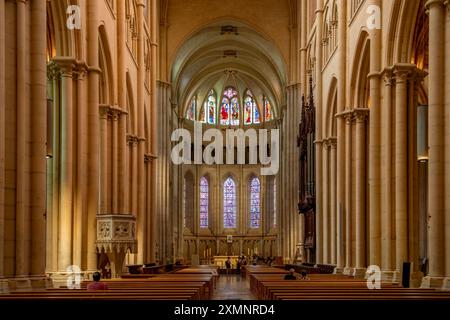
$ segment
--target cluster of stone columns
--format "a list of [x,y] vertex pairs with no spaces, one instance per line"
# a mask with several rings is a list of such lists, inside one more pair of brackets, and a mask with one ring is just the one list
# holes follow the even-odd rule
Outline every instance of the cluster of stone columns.
[[155,224],[161,227],[156,230],[155,239],[155,259],[161,263],[169,263],[171,259],[177,255],[175,251],[175,242],[172,235],[176,232],[180,235],[180,231],[175,226],[176,217],[170,214],[177,210],[170,210],[173,206],[170,194],[170,184],[172,173],[172,164],[170,156],[171,152],[171,145],[170,140],[173,115],[173,111],[170,99],[171,87],[168,82],[161,81],[157,81],[158,96],[157,111],[157,120],[159,124],[159,129],[157,134],[158,158],[154,161],[156,166],[156,176],[152,178],[157,180],[157,187],[155,190],[155,198],[154,211],[156,215],[155,220]]
[[[46,25],[45,2],[33,1],[0,1],[0,132],[0,282],[0,292],[5,291],[9,288],[15,289],[45,286],[45,197],[46,115],[46,74],[45,61]],[[15,28],[6,27],[15,23]]]
[[322,258],[322,262],[326,264],[336,264],[336,254],[337,250],[336,245],[337,220],[336,205],[336,179],[337,173],[336,171],[337,141],[335,137],[331,137],[322,140],[323,174],[323,204],[322,227],[321,231],[323,248],[322,251],[323,255]]
[[285,112],[282,127],[282,164],[280,170],[281,188],[279,188],[281,192],[281,197],[280,208],[277,208],[279,214],[277,224],[279,227],[278,233],[282,242],[281,253],[286,263],[292,263],[291,259],[295,258],[296,248],[303,240],[299,237],[303,229],[297,207],[299,182],[298,181],[298,154],[297,141],[299,116],[299,109],[300,93],[298,85],[293,85],[287,88],[287,108]]
[[[52,153],[47,156],[47,188],[42,189],[47,192],[47,238],[46,245],[47,251],[46,270],[55,282],[64,281],[67,274],[77,270],[90,274],[97,269],[97,252],[95,247],[96,235],[96,218],[99,208],[99,182],[100,172],[99,163],[100,121],[99,102],[98,34],[97,3],[88,3],[85,9],[88,13],[87,30],[87,56],[82,55],[76,59],[71,56],[54,56],[47,66],[48,89],[47,96],[50,100],[52,108],[48,111],[52,122],[47,124],[52,130],[52,136],[48,137],[47,144],[52,144]],[[101,205],[106,205],[104,199]],[[46,13],[45,6],[42,10]]]
[[[60,33],[52,39],[54,47],[46,60],[47,8],[56,14],[64,3],[46,3],[46,1],[0,1],[0,101],[2,105],[0,109],[0,291],[47,285],[46,273],[54,280],[54,284],[65,280],[68,274],[78,270],[87,275],[97,270],[98,248],[107,248],[98,244],[97,218],[105,221],[105,216],[136,216],[138,223],[135,231],[139,246],[134,263],[154,261],[156,224],[150,213],[158,186],[152,177],[156,175],[157,169],[153,160],[157,152],[157,113],[166,113],[157,109],[156,71],[157,51],[157,1],[149,1],[149,32],[144,27],[144,2],[137,0],[137,10],[136,99],[133,131],[128,129],[127,95],[126,28],[125,1],[119,1],[117,8],[117,50],[116,79],[109,79],[108,87],[118,94],[111,94],[107,105],[99,105],[100,75],[104,70],[99,69],[99,18],[102,5],[99,1],[89,1],[80,6],[85,18],[81,30],[71,32],[64,24]],[[151,42],[151,70],[144,58],[146,41]],[[67,18],[63,15],[52,22],[57,26]],[[169,180],[165,175],[162,180],[167,181],[165,193],[169,190]],[[16,23],[15,28],[7,28],[6,24]],[[145,87],[145,78],[149,78],[149,88]],[[110,259],[118,259],[118,255],[112,254]],[[11,54],[6,57],[6,50],[11,50]],[[120,247],[124,254],[128,248]],[[168,149],[171,143],[163,142]],[[162,207],[169,208],[167,202]]]
[[429,14],[430,25],[429,30],[429,77],[428,146],[428,154],[429,158],[428,167],[428,208],[429,220],[428,237],[429,275],[423,279],[422,286],[427,287],[438,287],[442,285],[446,288],[450,288],[450,180],[450,97],[450,64],[446,58],[450,53],[450,5],[448,1],[440,0],[431,0],[426,3]]
[[[327,130],[325,117],[320,115],[321,72],[317,71],[315,92],[318,96],[317,118],[324,120],[316,124],[317,202],[317,262],[335,264],[337,273],[342,272],[360,277],[364,276],[366,267],[370,265],[380,266],[385,280],[401,280],[403,262],[412,262],[412,275],[413,285],[418,285],[420,276],[419,265],[417,212],[418,202],[416,132],[416,112],[418,87],[426,75],[414,65],[398,63],[381,71],[381,60],[380,31],[376,29],[369,30],[370,52],[368,82],[370,101],[369,108],[345,108],[346,104],[351,105],[346,92],[345,3],[339,1],[338,46],[337,134],[337,148],[335,156],[330,150],[329,140],[322,137]],[[449,18],[448,3],[443,1],[429,1],[430,14],[430,61],[434,59],[430,66],[429,74],[435,73],[430,78],[430,107],[437,105],[429,118],[434,136],[430,138],[430,167],[435,169],[429,173],[429,198],[430,230],[429,234],[430,276],[424,279],[424,286],[434,286],[438,283],[445,285],[447,248],[444,244],[447,236],[446,227],[446,186],[445,148],[448,144],[446,134],[448,128],[444,106],[447,102],[448,75],[443,53],[450,46],[444,40],[448,34],[444,30]],[[320,61],[321,47],[317,45],[315,61]],[[332,169],[336,160],[337,168],[335,182]],[[320,36],[320,28],[316,28],[316,36]],[[316,17],[320,18],[320,10],[316,10]],[[379,5],[380,1],[373,0],[373,4]]]

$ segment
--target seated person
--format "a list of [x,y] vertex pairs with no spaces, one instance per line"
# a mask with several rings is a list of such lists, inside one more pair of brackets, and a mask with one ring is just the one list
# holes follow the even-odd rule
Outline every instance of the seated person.
[[307,275],[307,274],[306,270],[302,270],[301,273],[300,281],[301,280],[310,280],[310,279]]
[[289,273],[285,275],[284,280],[297,280],[296,276],[294,274],[295,271],[292,267],[289,271]]
[[101,276],[99,272],[94,272],[93,277],[94,282],[89,284],[87,287],[88,292],[89,291],[102,290],[108,290],[108,286],[104,283],[100,282],[100,280]]

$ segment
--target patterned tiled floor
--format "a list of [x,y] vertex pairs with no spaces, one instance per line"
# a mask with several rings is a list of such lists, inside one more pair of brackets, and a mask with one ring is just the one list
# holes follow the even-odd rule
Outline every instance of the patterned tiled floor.
[[246,278],[239,275],[229,275],[221,274],[217,282],[217,286],[212,298],[214,300],[254,300],[256,299],[250,290],[249,282]]

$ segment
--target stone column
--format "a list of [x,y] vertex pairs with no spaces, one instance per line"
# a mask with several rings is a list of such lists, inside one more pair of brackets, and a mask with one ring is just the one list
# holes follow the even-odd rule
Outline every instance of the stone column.
[[392,75],[392,70],[386,69],[383,74],[384,86],[384,99],[381,111],[381,117],[383,121],[381,124],[381,142],[382,146],[381,153],[381,163],[383,163],[381,174],[382,184],[383,185],[381,197],[381,246],[382,252],[381,267],[383,274],[383,279],[387,281],[391,281],[393,276],[392,263],[392,248],[393,244],[392,239],[392,213],[394,212],[392,209],[392,111],[392,100],[393,102],[392,89],[393,82]]
[[346,121],[345,132],[345,200],[345,263],[344,274],[349,275],[351,272],[352,262],[352,149],[351,145],[352,141],[352,112],[346,112],[344,116]]
[[137,166],[138,161],[137,154],[137,146],[138,140],[137,136],[132,135],[128,135],[127,138],[128,148],[130,156],[131,166],[131,174],[129,179],[128,179],[131,183],[131,188],[130,201],[131,203],[126,212],[135,215],[137,214],[137,175],[138,177]]
[[85,65],[78,65],[75,71],[76,79],[76,105],[74,108],[74,118],[76,118],[76,125],[74,129],[76,157],[76,175],[74,178],[74,198],[73,249],[73,264],[79,266],[83,269],[85,257],[83,257],[83,236],[85,216],[87,207],[86,201],[87,197],[86,183],[87,183],[86,165],[87,161],[87,121],[86,90],[86,75],[87,71]]
[[59,219],[58,263],[58,272],[65,272],[67,267],[72,265],[72,249],[73,221],[73,166],[74,155],[73,148],[74,133],[73,104],[73,74],[72,70],[73,66],[70,62],[65,63],[61,60],[61,98],[61,153],[60,176],[60,196]]
[[330,208],[329,199],[330,181],[329,177],[330,155],[330,146],[328,140],[324,140],[323,145],[323,164],[322,162],[323,178],[322,186],[323,194],[322,224],[323,258],[323,263],[326,264],[330,263],[329,259],[330,255]]
[[[126,213],[129,206],[129,191],[127,175],[128,171],[126,143],[126,114],[121,114],[118,126],[118,134],[117,175],[117,191],[113,190],[113,192],[118,192],[117,200],[112,201],[118,201],[114,205],[117,209],[116,213]],[[123,110],[127,110],[126,93],[127,95],[126,81],[126,73],[127,73],[125,61],[126,56],[128,53],[126,45],[126,41],[127,37],[126,32],[126,22],[125,1],[117,1],[117,83],[118,101],[119,107]]]
[[96,245],[95,247],[96,237],[96,216],[98,212],[99,182],[99,87],[99,71],[100,73],[98,58],[98,1],[88,1],[87,4],[87,58],[87,62],[89,66],[88,83],[88,153],[87,166],[88,178],[87,187],[88,191],[87,206],[87,227],[86,231],[87,251],[87,269],[89,272],[96,270],[97,266]]
[[[31,107],[30,116],[32,120],[30,124],[30,171],[31,175],[30,180],[30,192],[32,195],[30,203],[31,227],[31,262],[31,273],[30,278],[32,287],[45,287],[46,239],[45,233],[46,227],[46,222],[45,218],[46,210],[46,156],[47,112],[46,87],[47,83],[46,70],[46,56],[45,52],[46,42],[46,3],[43,1],[30,1],[31,13],[30,53],[30,89]],[[0,40],[0,45],[4,44]]]
[[346,17],[347,11],[347,0],[338,0],[338,27],[338,44],[337,51],[339,59],[338,74],[337,109],[339,116],[337,119],[337,165],[336,188],[336,193],[337,231],[336,235],[337,251],[337,264],[336,273],[342,273],[345,263],[345,251],[344,238],[345,223],[344,219],[345,209],[345,126],[345,118],[340,114],[344,111],[346,100],[346,75],[347,55],[346,51],[347,23]]
[[48,200],[47,224],[47,246],[48,263],[46,267],[47,271],[55,274],[58,270],[58,262],[57,260],[59,228],[58,214],[59,210],[59,185],[60,181],[59,177],[60,169],[60,142],[61,138],[60,133],[60,107],[61,102],[60,89],[60,70],[56,63],[51,63],[48,67],[48,71],[49,81],[52,81],[52,91],[51,95],[53,99],[52,104],[52,132],[54,133],[52,139],[52,157],[48,161],[50,162],[49,166],[49,170],[51,173],[51,181],[49,184],[47,202]]
[[323,203],[323,190],[322,185],[323,181],[322,174],[322,154],[323,146],[322,148],[323,141],[315,141],[316,162],[317,166],[316,167],[316,210],[315,214],[316,218],[315,224],[316,222],[316,263],[323,263],[323,251],[324,247],[323,238],[323,216],[324,212]]
[[444,22],[445,16],[445,8],[442,0],[429,0],[426,5],[429,11],[430,20],[429,35],[429,89],[428,134],[429,156],[428,181],[428,205],[429,221],[428,238],[429,272],[428,276],[423,279],[422,287],[441,287],[445,268],[445,254],[444,217],[445,213],[444,194],[445,155],[444,128],[444,119],[445,115],[444,102],[444,80],[445,52],[444,48],[445,40]]
[[16,220],[15,258],[16,258],[15,265],[16,266],[15,275],[19,277],[26,277],[29,273],[29,261],[30,221],[28,205],[29,205],[29,164],[27,160],[28,154],[29,124],[30,125],[29,113],[27,107],[29,100],[27,81],[27,27],[27,18],[26,14],[27,8],[27,0],[17,0],[16,5],[17,14],[16,21],[17,34],[16,73],[16,89],[18,93],[16,100],[17,110],[16,125],[17,129],[16,134],[16,188],[15,192],[16,200]]
[[151,24],[150,30],[151,30],[151,78],[150,82],[151,84],[151,96],[150,115],[151,127],[150,125],[151,135],[150,139],[151,147],[151,152],[154,159],[151,163],[151,185],[150,185],[152,197],[151,198],[151,205],[149,214],[151,222],[149,245],[151,247],[149,260],[154,262],[156,251],[156,239],[157,230],[156,217],[157,213],[156,198],[156,190],[158,186],[156,178],[157,176],[157,163],[156,158],[158,154],[158,140],[157,101],[158,103],[157,94],[157,53],[158,46],[157,42],[158,20],[157,10],[158,4],[158,0],[150,0]]
[[316,82],[316,90],[315,94],[316,106],[316,119],[315,123],[316,127],[315,130],[317,143],[315,147],[317,168],[316,166],[316,238],[316,263],[323,263],[323,247],[324,249],[322,230],[322,218],[326,209],[327,208],[323,208],[323,174],[322,170],[323,156],[322,154],[323,150],[322,145],[323,134],[322,130],[323,130],[322,93],[322,59],[323,47],[321,42],[323,31],[323,26],[322,22],[323,18],[323,0],[317,0],[316,11],[316,52],[315,62]]
[[445,231],[445,245],[444,252],[446,252],[445,259],[445,273],[446,279],[444,282],[443,288],[450,289],[450,152],[449,154],[450,146],[450,63],[447,58],[450,56],[450,1],[445,1],[446,7],[445,34],[445,56],[447,59],[445,66],[445,145],[444,150],[446,150],[445,155],[445,161],[446,165],[445,172]]
[[121,114],[120,110],[111,110],[111,155],[112,159],[111,164],[111,180],[112,184],[111,188],[112,212],[110,213],[116,214],[120,213],[119,206],[119,189],[121,188],[119,180],[119,175],[123,175],[123,171],[119,173],[119,168],[122,168],[123,155],[119,157],[119,154],[125,151],[121,144],[123,142],[121,137],[126,134],[122,131],[125,129],[121,127],[119,131],[120,122],[125,121],[121,119],[127,117]]
[[336,222],[337,222],[336,210],[337,206],[336,201],[336,151],[337,143],[336,138],[330,138],[329,143],[331,148],[330,153],[330,192],[329,196],[330,202],[330,252],[331,250],[330,259],[330,264],[337,265],[336,252],[336,248],[339,241],[337,241],[337,234],[336,230],[337,226]]
[[137,78],[138,85],[137,96],[138,108],[140,116],[138,119],[138,136],[137,165],[138,179],[137,183],[138,187],[137,204],[137,214],[138,220],[137,229],[138,263],[147,261],[146,252],[146,246],[147,244],[145,240],[146,228],[145,199],[146,182],[144,157],[145,155],[145,101],[144,97],[145,93],[145,78],[146,68],[144,59],[145,41],[144,19],[145,21],[144,12],[145,2],[141,0],[137,2],[138,14],[138,73]]
[[[4,201],[5,189],[5,107],[0,107],[0,112],[0,230],[3,230],[0,234],[0,294],[4,291],[6,291],[7,283],[6,281],[2,280],[4,276],[4,265],[5,233],[3,232],[5,220],[5,205]],[[0,0],[0,105],[5,106],[5,49],[6,45],[5,40],[5,0]]]
[[356,139],[355,143],[356,153],[355,152],[356,161],[355,184],[356,188],[355,192],[356,202],[356,213],[355,211],[356,219],[355,233],[356,245],[356,256],[354,276],[359,278],[365,276],[366,258],[365,254],[366,250],[366,244],[365,240],[366,234],[365,230],[366,224],[366,204],[365,200],[366,196],[366,181],[365,177],[366,169],[366,123],[366,119],[369,109],[364,108],[360,109],[355,109],[356,123]]
[[396,99],[395,114],[395,220],[396,250],[396,277],[400,275],[402,268],[402,264],[407,261],[408,257],[407,233],[408,231],[407,225],[408,195],[408,162],[407,151],[408,145],[407,136],[408,132],[407,117],[407,82],[409,74],[409,70],[397,65],[395,72],[396,86],[395,95]]
[[[110,116],[114,112],[110,112],[110,107],[106,105],[102,105],[99,110],[100,120],[100,161],[101,165],[100,170],[100,193],[99,214],[108,214],[107,192],[108,194],[108,172],[107,168],[108,158],[108,122]],[[114,160],[110,162],[115,162],[113,157]],[[114,119],[114,116],[111,117]]]
[[[370,92],[370,107],[369,130],[369,166],[368,170],[369,186],[369,208],[368,212],[369,216],[369,263],[371,265],[380,265],[381,261],[381,228],[380,224],[381,210],[381,195],[380,172],[381,133],[380,129],[381,125],[380,77],[381,61],[381,28],[372,28],[369,30],[370,44],[370,73],[368,77]],[[371,4],[381,8],[381,0],[371,0]]]

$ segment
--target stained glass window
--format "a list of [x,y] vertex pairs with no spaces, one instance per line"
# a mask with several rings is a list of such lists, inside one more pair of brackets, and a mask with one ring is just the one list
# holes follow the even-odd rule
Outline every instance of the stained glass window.
[[225,181],[223,187],[223,199],[224,221],[224,228],[236,228],[236,213],[237,209],[236,202],[236,185],[234,180],[229,176]]
[[256,101],[251,91],[252,90],[247,89],[244,98],[244,124],[248,125],[251,124],[256,123],[260,123],[260,119],[259,112]]
[[206,121],[206,115],[205,110],[206,102],[205,100],[204,106],[200,109],[199,118],[198,118],[202,123],[206,123],[207,119]]
[[216,104],[217,106],[216,99],[216,94],[214,90],[211,90],[208,95],[207,100],[207,106],[206,110],[208,110],[207,116],[207,120],[209,124],[215,124],[216,120]]
[[208,228],[208,224],[209,194],[209,186],[208,181],[205,177],[201,177],[200,182],[200,228]]
[[251,179],[250,186],[250,227],[253,228],[259,228],[260,226],[260,207],[261,202],[260,197],[260,182],[259,178],[255,177]]
[[263,97],[264,105],[265,121],[269,121],[273,119],[272,110],[271,105],[267,97],[265,96]]
[[229,87],[224,90],[221,106],[220,113],[220,125],[239,125],[239,102],[237,92],[233,87]]
[[251,124],[252,120],[252,108],[253,100],[250,96],[246,96],[244,100],[244,124]]
[[186,118],[190,120],[194,120],[196,119],[195,114],[196,116],[196,96],[194,96],[191,100],[186,114]]

